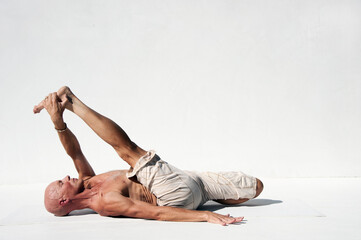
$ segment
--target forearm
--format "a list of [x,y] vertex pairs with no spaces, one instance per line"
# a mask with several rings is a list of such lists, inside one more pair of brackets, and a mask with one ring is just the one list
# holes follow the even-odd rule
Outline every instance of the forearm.
[[206,221],[210,223],[214,223],[223,225],[225,225],[243,221],[243,217],[232,217],[228,214],[229,215],[223,215],[208,211],[189,210],[185,209],[178,208],[172,207],[157,207],[159,208],[156,220],[166,221],[170,221],[191,222],[204,222]]
[[65,150],[70,157],[74,159],[75,158],[82,153],[79,142],[78,141],[74,134],[73,134],[69,128],[67,128],[64,122],[62,117],[57,117],[56,119],[52,119],[55,129],[67,129],[64,131],[58,131],[58,135],[61,142]]
[[207,211],[190,210],[179,208],[173,207],[169,207],[163,206],[165,207],[158,207],[159,209],[156,220],[165,221],[187,222],[204,222],[208,220],[208,216],[209,212]]
[[[87,176],[91,176],[95,175],[95,174],[92,168],[82,153],[80,145],[76,137],[71,131],[68,127],[65,131],[58,132],[58,135],[61,142],[64,148],[67,153],[72,159],[77,170],[80,178]],[[62,124],[56,124],[54,123],[55,128],[58,129],[63,129],[65,128],[65,124],[61,128]]]

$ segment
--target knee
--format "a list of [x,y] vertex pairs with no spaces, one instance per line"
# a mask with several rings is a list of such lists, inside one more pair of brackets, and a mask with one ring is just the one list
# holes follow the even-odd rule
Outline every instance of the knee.
[[256,179],[257,181],[256,194],[254,198],[258,197],[260,195],[264,188],[264,186],[262,182],[263,181],[260,181],[257,177]]

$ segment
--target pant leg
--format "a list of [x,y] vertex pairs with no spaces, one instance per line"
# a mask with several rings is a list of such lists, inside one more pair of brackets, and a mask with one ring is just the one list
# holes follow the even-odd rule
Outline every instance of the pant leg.
[[239,171],[237,172],[231,171],[233,172],[195,172],[187,171],[192,177],[200,179],[204,189],[204,193],[205,199],[211,200],[224,199],[222,200],[231,199],[236,199],[245,198],[252,199],[256,194],[257,181],[256,178],[245,174]]

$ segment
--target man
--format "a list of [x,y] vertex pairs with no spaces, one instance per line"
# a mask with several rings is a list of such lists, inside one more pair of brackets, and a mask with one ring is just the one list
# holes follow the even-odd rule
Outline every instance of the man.
[[[68,215],[71,211],[86,208],[90,208],[103,216],[121,216],[169,221],[204,221],[225,225],[242,221],[243,217],[233,217],[219,214],[208,211],[196,211],[197,207],[209,200],[214,200],[223,204],[239,204],[257,196],[263,191],[263,184],[259,179],[246,175],[241,172],[199,173],[180,170],[164,161],[153,151],[145,151],[130,140],[127,134],[117,124],[88,107],[66,87],[62,87],[56,92],[50,94],[34,108],[34,113],[39,113],[44,107],[50,116],[62,144],[67,153],[72,159],[79,174],[78,179],[67,176],[61,180],[52,182],[46,189],[44,202],[47,210],[58,216]],[[77,139],[67,126],[63,119],[63,112],[66,108],[77,115],[101,138],[113,147],[120,157],[130,165],[130,170],[118,170],[96,175],[91,166],[83,154]]]

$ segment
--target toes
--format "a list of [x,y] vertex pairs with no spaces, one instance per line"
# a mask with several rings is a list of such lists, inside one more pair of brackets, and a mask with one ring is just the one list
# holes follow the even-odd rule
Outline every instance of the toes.
[[40,113],[40,112],[44,107],[44,102],[43,101],[41,102],[37,105],[34,106],[33,110],[34,114],[39,113]]
[[39,106],[34,106],[33,111],[34,114],[41,112],[40,111],[38,107]]

